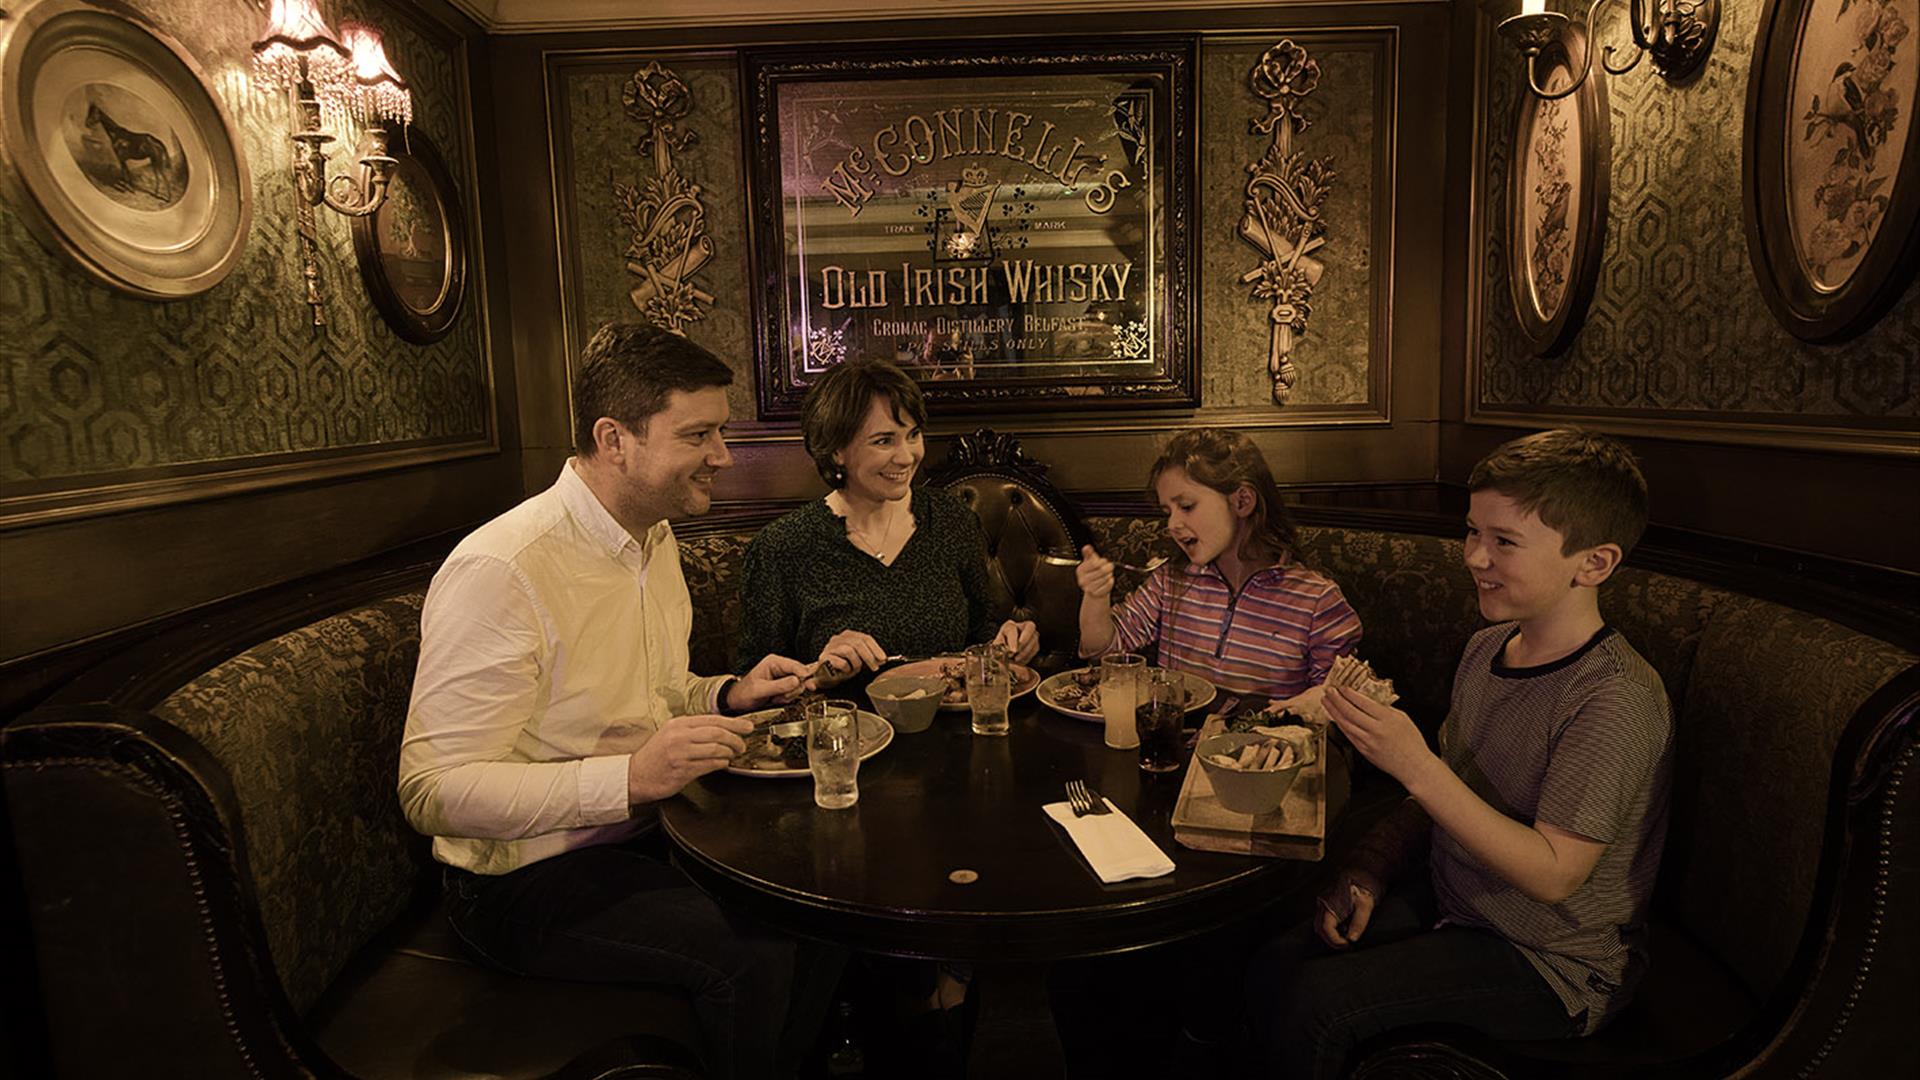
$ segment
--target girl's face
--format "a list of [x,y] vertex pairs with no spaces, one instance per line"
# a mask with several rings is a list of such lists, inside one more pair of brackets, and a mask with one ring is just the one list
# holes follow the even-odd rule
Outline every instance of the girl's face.
[[910,493],[911,482],[925,453],[921,428],[904,412],[896,419],[892,401],[885,396],[876,396],[871,402],[866,417],[851,442],[835,455],[835,461],[846,469],[846,494],[868,500],[891,501],[906,498]]
[[[1250,524],[1251,492],[1241,488],[1234,499],[1194,480],[1180,467],[1168,467],[1156,479],[1155,488],[1160,506],[1167,516],[1167,532],[1194,565],[1208,565],[1229,552],[1237,552],[1241,541]],[[1236,511],[1236,502],[1244,506]]]

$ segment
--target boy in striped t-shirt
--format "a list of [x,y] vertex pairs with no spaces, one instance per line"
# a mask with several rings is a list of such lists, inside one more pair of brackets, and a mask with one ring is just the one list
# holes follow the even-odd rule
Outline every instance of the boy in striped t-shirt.
[[1150,483],[1167,518],[1167,531],[1183,556],[1152,574],[1116,611],[1110,605],[1114,565],[1087,546],[1075,577],[1083,593],[1080,611],[1080,655],[1090,657],[1113,651],[1138,652],[1156,643],[1161,666],[1196,673],[1228,692],[1266,696],[1278,702],[1323,683],[1334,659],[1358,646],[1361,623],[1333,580],[1298,563],[1296,534],[1263,455],[1246,435],[1223,428],[1190,428],[1174,434],[1150,472]]
[[1341,689],[1326,695],[1326,710],[1361,754],[1406,786],[1408,799],[1364,839],[1323,894],[1313,928],[1277,939],[1255,957],[1247,987],[1267,1064],[1286,1077],[1336,1077],[1360,1042],[1395,1028],[1422,1023],[1460,1024],[1504,1040],[1591,1034],[1625,1005],[1646,965],[1644,922],[1665,832],[1672,740],[1671,709],[1658,674],[1599,616],[1598,591],[1640,535],[1646,522],[1646,484],[1630,452],[1612,439],[1571,429],[1520,438],[1498,448],[1471,473],[1465,562],[1475,581],[1482,614],[1497,623],[1474,636],[1463,655],[1436,754],[1404,712]]

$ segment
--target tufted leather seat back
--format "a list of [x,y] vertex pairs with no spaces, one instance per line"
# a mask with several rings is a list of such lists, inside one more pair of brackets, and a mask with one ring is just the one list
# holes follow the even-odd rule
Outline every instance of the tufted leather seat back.
[[1035,620],[1045,653],[1071,654],[1077,643],[1079,591],[1074,579],[1074,567],[1043,561],[1043,553],[1074,554],[1086,541],[1070,522],[1075,520],[1056,492],[1044,492],[1029,482],[991,471],[979,471],[948,478],[944,487],[979,517],[985,536],[989,576],[997,594],[995,616],[1002,619],[1017,615]]

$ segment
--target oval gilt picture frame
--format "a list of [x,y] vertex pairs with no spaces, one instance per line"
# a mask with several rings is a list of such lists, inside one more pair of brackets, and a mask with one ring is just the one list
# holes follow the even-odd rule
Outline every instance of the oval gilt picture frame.
[[417,344],[431,344],[450,332],[464,301],[468,262],[464,212],[454,180],[434,142],[418,126],[390,126],[387,153],[396,159],[387,198],[373,214],[353,219],[352,235],[361,277],[378,310],[401,338]]
[[0,186],[42,245],[110,285],[145,299],[172,300],[203,293],[225,278],[242,254],[252,218],[250,176],[231,117],[189,52],[130,7],[108,2],[41,0],[0,23]]
[[1920,85],[1920,5],[1911,0],[1770,0],[1762,14],[1750,74],[1743,149],[1743,197],[1749,252],[1762,296],[1787,331],[1808,342],[1834,342],[1859,334],[1886,312],[1911,280],[1920,257],[1920,122],[1915,122],[1916,87]]
[[[1553,355],[1567,348],[1578,333],[1593,294],[1605,241],[1610,183],[1610,127],[1604,81],[1596,64],[1578,90],[1566,97],[1549,101],[1525,90],[1518,113],[1510,159],[1508,187],[1507,269],[1511,297],[1527,349],[1535,355]],[[1555,91],[1568,85],[1582,64],[1588,38],[1578,25],[1568,25],[1559,41],[1542,52],[1539,62],[1542,85]]]

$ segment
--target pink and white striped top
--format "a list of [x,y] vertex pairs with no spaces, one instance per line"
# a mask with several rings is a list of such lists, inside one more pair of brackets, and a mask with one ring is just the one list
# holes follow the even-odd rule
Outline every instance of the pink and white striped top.
[[1361,636],[1360,620],[1331,578],[1287,560],[1256,572],[1237,594],[1213,565],[1159,568],[1113,612],[1117,635],[1107,651],[1139,651],[1157,641],[1159,663],[1164,667],[1195,672],[1227,692],[1265,695],[1276,699],[1293,696],[1323,681],[1335,657],[1355,649]]

